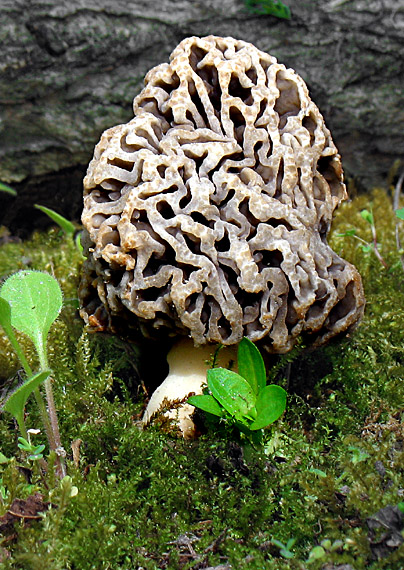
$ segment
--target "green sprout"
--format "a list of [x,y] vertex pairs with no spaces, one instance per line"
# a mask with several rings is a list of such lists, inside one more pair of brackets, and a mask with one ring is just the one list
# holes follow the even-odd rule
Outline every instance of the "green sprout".
[[296,541],[296,539],[294,538],[290,538],[287,542],[286,544],[285,544],[278,540],[272,537],[271,541],[275,546],[279,547],[281,556],[285,558],[286,559],[290,559],[294,558],[295,555],[291,550]]
[[[27,453],[29,460],[33,461],[37,461],[43,458],[43,454],[42,453],[46,446],[42,444],[38,445],[34,445],[30,440],[30,438],[26,439],[22,437],[18,437],[18,448]],[[31,431],[39,431],[37,430],[28,430]]]
[[320,545],[314,546],[310,551],[308,560],[306,562],[310,564],[316,561],[321,560],[325,558],[332,552],[340,550],[343,546],[343,542],[337,539],[333,542],[329,539],[322,540]]
[[265,366],[261,354],[254,344],[248,338],[243,338],[238,347],[238,373],[222,368],[213,368],[207,371],[207,388],[206,393],[189,397],[188,403],[208,413],[228,421],[231,425],[235,426],[255,443],[260,443],[262,436],[262,429],[276,421],[282,414],[286,407],[286,391],[278,385],[266,385],[266,379]]
[[[0,291],[0,322],[25,371],[27,378],[5,400],[1,408],[12,414],[17,422],[23,439],[29,442],[28,434],[24,419],[24,407],[30,395],[34,394],[48,438],[50,449],[56,452],[59,457],[61,476],[65,474],[63,458],[64,452],[61,443],[48,361],[47,348],[47,337],[51,326],[59,314],[63,303],[62,292],[58,283],[51,275],[39,271],[25,270],[11,275],[4,283]],[[34,344],[39,360],[40,370],[34,373],[16,337],[13,328],[28,336]],[[45,386],[47,405],[46,409],[39,387],[43,382]]]

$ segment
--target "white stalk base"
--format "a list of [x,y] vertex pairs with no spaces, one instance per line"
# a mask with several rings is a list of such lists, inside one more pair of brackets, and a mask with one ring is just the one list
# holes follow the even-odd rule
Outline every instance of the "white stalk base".
[[[164,408],[163,415],[175,420],[185,439],[195,437],[195,426],[191,416],[195,408],[189,404],[183,403],[178,407],[170,410],[170,404],[186,401],[188,397],[194,394],[201,394],[206,381],[206,375],[212,355],[216,349],[216,345],[206,345],[196,348],[191,338],[183,338],[175,344],[168,354],[167,359],[169,366],[169,371],[168,375],[161,385],[154,392],[151,397],[142,419],[143,424],[147,424]],[[236,362],[236,347],[223,347],[219,353],[219,365],[228,368],[230,361],[234,361],[233,370]]]

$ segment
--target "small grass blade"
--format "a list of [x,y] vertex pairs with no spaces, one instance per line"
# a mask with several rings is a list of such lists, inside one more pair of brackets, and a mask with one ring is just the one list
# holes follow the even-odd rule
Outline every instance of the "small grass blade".
[[7,193],[13,196],[17,196],[17,192],[14,189],[9,186],[5,184],[0,182],[0,191]]
[[76,229],[73,223],[64,217],[53,210],[44,206],[39,205],[35,203],[35,207],[41,211],[49,216],[56,224],[60,226],[63,231],[67,234],[74,235]]

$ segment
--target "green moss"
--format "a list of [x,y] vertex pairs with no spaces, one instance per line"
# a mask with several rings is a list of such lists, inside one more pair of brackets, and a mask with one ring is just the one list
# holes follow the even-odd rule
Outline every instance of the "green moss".
[[[287,414],[266,433],[262,452],[230,439],[226,433],[207,433],[195,441],[184,441],[153,427],[141,432],[137,425],[145,401],[135,374],[136,363],[130,362],[124,346],[113,339],[87,335],[71,304],[67,306],[50,334],[50,360],[54,369],[55,390],[63,441],[68,453],[68,469],[79,494],[69,498],[56,481],[52,468],[45,477],[33,470],[30,484],[18,465],[32,467],[16,450],[16,435],[11,418],[5,415],[0,417],[1,452],[17,458],[0,469],[6,496],[0,504],[0,516],[6,513],[14,497],[25,498],[37,490],[56,507],[29,525],[16,524],[16,539],[0,541],[0,558],[5,569],[41,569],[104,570],[203,568],[226,563],[237,569],[314,569],[349,564],[356,570],[402,569],[403,547],[389,548],[381,530],[370,533],[367,521],[381,509],[403,502],[404,438],[402,423],[404,395],[403,335],[404,325],[404,276],[395,246],[395,220],[388,196],[380,190],[370,196],[360,196],[341,208],[336,218],[330,242],[335,250],[358,267],[363,277],[368,306],[362,323],[349,337],[309,353],[297,348],[292,354],[280,357],[269,375],[287,385],[289,394]],[[29,267],[55,272],[67,299],[75,298],[80,260],[71,242],[53,230],[22,244],[8,244],[0,247],[0,273],[4,276],[17,269]],[[382,254],[391,268],[384,270],[372,252],[364,254],[354,239],[337,235],[354,226],[362,239],[371,240],[370,229],[360,215],[361,209],[372,207]],[[0,337],[0,367],[4,380],[18,367],[4,338]],[[273,539],[285,543],[295,537],[291,559],[286,559]],[[39,427],[39,417],[31,401],[27,407],[28,427]],[[74,462],[70,444],[82,440]],[[384,547],[382,558],[376,545]]]

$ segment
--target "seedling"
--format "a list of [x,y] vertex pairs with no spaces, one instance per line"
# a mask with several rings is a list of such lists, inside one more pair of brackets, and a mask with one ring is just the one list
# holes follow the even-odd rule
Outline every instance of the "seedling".
[[306,562],[310,564],[313,562],[324,559],[329,553],[337,551],[343,548],[343,542],[340,540],[336,540],[333,542],[329,539],[322,540],[320,545],[314,546],[310,551],[308,560]]
[[296,541],[296,539],[294,538],[290,538],[287,542],[286,544],[285,544],[278,540],[272,537],[271,541],[274,545],[279,547],[281,556],[287,559],[292,559],[295,555],[291,550]]
[[368,242],[362,238],[356,235],[356,229],[352,228],[348,230],[343,233],[337,234],[341,237],[352,237],[360,242],[360,246],[363,252],[366,253],[373,251],[375,255],[382,265],[388,270],[388,265],[382,256],[379,249],[379,245],[377,241],[377,236],[376,227],[374,221],[373,213],[367,209],[361,210],[361,216],[370,226],[372,237],[372,241]]
[[27,453],[29,460],[33,461],[37,461],[43,458],[43,454],[41,453],[45,450],[45,445],[41,444],[36,446],[29,441],[22,437],[19,437],[18,440],[19,441],[18,446],[19,448]]
[[243,338],[238,347],[238,373],[222,368],[213,368],[207,371],[207,393],[190,397],[187,402],[208,413],[223,419],[234,425],[255,443],[260,443],[262,436],[262,428],[266,427],[278,419],[286,409],[286,391],[278,385],[266,385],[266,379],[265,366],[261,354],[253,343],[248,338]]
[[[62,293],[58,282],[49,274],[36,271],[26,270],[10,276],[4,283],[0,291],[0,322],[26,372],[27,378],[6,400],[2,407],[6,411],[12,414],[16,419],[23,439],[29,441],[24,419],[24,408],[27,400],[33,392],[48,436],[50,449],[56,451],[60,458],[61,475],[64,476],[63,451],[61,444],[58,424],[49,369],[46,340],[51,326],[57,317],[62,307]],[[40,370],[34,373],[14,333],[13,328],[31,338],[37,353],[40,365]],[[45,387],[48,411],[47,411],[38,387],[44,382]]]

